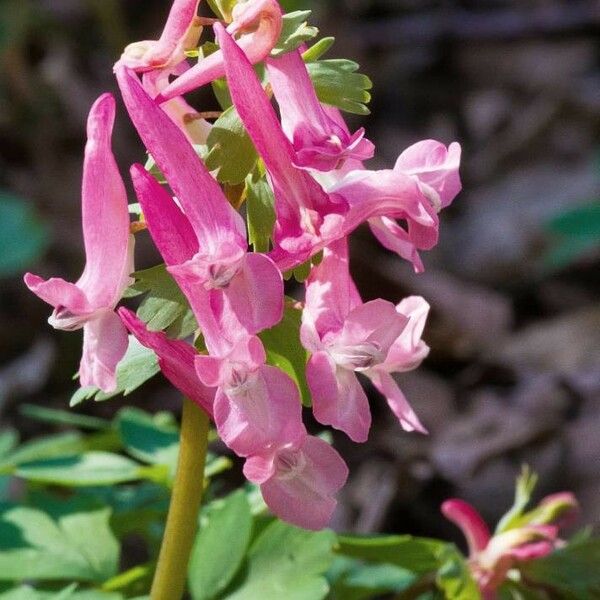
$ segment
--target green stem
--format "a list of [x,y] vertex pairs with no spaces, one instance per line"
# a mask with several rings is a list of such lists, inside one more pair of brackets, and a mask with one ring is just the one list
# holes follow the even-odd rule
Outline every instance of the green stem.
[[198,514],[202,498],[204,483],[204,470],[208,439],[209,420],[207,414],[187,398],[184,399],[178,462],[166,525],[150,595],[151,600],[179,600],[184,593],[189,559],[197,528]]

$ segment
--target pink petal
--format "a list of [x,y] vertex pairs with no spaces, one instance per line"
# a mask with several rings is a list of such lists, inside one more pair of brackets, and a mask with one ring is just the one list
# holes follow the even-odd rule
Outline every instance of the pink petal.
[[412,296],[405,299],[396,306],[398,313],[408,318],[408,323],[401,334],[392,345],[384,364],[385,369],[390,372],[399,372],[408,371],[416,368],[429,353],[429,348],[421,339],[429,311],[429,305],[421,296]]
[[157,41],[151,40],[130,44],[125,50],[119,62],[130,68],[141,71],[158,68],[184,60],[185,56],[184,50],[196,47],[202,29],[196,18],[199,0],[174,0],[161,36]]
[[382,370],[375,368],[364,373],[370,378],[374,385],[385,397],[392,411],[398,419],[403,429],[407,431],[417,431],[426,435],[427,431],[423,426],[414,411],[390,374]]
[[107,393],[116,390],[116,367],[127,350],[128,342],[127,331],[115,311],[104,311],[98,316],[88,321],[84,326],[83,350],[79,373],[80,382],[83,387],[94,386]]
[[85,294],[76,285],[59,278],[52,278],[45,280],[38,276],[27,272],[24,277],[24,281],[28,288],[41,299],[54,307],[66,307],[71,312],[78,315],[83,315],[91,313],[93,309],[89,304]]
[[[198,252],[198,241],[189,221],[162,186],[140,165],[132,165],[131,174],[136,194],[142,208],[149,231],[155,244],[168,266],[187,262]],[[187,298],[205,338],[208,349],[217,352],[224,352],[230,349],[228,338],[223,331],[223,327],[212,309],[211,293],[199,285],[194,285],[185,277],[176,277],[174,277]]]
[[[200,117],[199,113],[180,96],[176,96],[162,104],[162,109],[178,127],[192,144],[206,144],[208,136],[212,128],[211,124],[203,118]],[[187,62],[181,62],[178,67],[172,70],[168,69],[157,70],[144,73],[142,80],[143,87],[147,90],[150,96],[154,99],[169,83],[169,77],[174,72],[185,72],[180,67],[187,66]]]
[[372,157],[374,152],[374,145],[364,138],[364,128],[351,136],[345,127],[340,127],[336,121],[330,118],[319,102],[306,67],[298,49],[284,54],[280,57],[267,59],[267,68],[271,85],[280,109],[283,130],[296,151],[296,165],[326,171],[337,168],[347,158],[365,160]]
[[215,390],[205,386],[199,380],[195,370],[194,359],[198,354],[192,345],[180,340],[171,340],[162,332],[152,332],[148,330],[143,322],[132,312],[122,307],[118,311],[122,321],[132,334],[145,346],[153,350],[158,357],[160,368],[165,377],[185,396],[193,401],[211,416]]
[[[271,51],[275,45],[281,33],[282,21],[281,9],[275,0],[252,0],[254,1],[235,5],[233,12],[233,21],[227,28],[230,34],[242,33],[237,43],[240,50],[252,65],[262,61]],[[223,50],[219,50],[202,59],[193,67],[168,86],[161,94],[161,101],[181,95],[198,88],[225,75],[224,57]]]
[[133,164],[130,171],[136,195],[139,201],[150,233],[155,244],[167,265],[173,265],[182,263],[190,259],[198,250],[198,242],[190,222],[163,187],[139,164]]
[[424,266],[415,245],[410,239],[408,233],[394,220],[384,216],[371,218],[368,222],[372,233],[383,246],[389,250],[396,253],[402,258],[412,263],[416,273],[420,273],[424,272]]
[[332,203],[319,184],[306,172],[294,166],[295,154],[291,144],[284,135],[275,113],[250,63],[226,31],[217,23],[214,28],[225,59],[226,74],[233,102],[255,146],[265,163],[273,184],[276,202],[277,222],[274,234],[276,244],[287,244],[285,251],[302,253],[302,261],[314,250],[313,246],[319,244],[319,237],[330,236],[334,239],[344,234],[339,228],[341,216],[346,207],[342,199],[336,204]]
[[448,206],[460,191],[462,186],[460,181],[459,170],[461,151],[460,145],[455,142],[448,147],[434,140],[423,140],[406,149],[398,158],[394,169],[414,177],[420,182],[433,190],[439,196],[441,208]]
[[271,259],[262,254],[250,253],[245,256],[242,267],[238,273],[231,281],[228,287],[224,289],[224,293],[233,311],[248,333],[253,334],[274,326],[281,320],[283,313],[283,298],[284,292],[282,275]]
[[402,332],[410,319],[396,311],[396,306],[390,302],[379,298],[365,303],[352,309],[345,319],[342,329],[335,339],[335,345],[352,347],[354,344],[371,343],[378,349],[382,360],[387,354],[390,347]]
[[334,495],[344,484],[348,475],[348,470],[343,460],[333,448],[321,439],[309,435],[298,450],[290,449],[280,451],[276,459],[276,473],[261,486],[262,495],[269,508],[281,519],[290,523],[307,529],[316,530],[326,527],[337,504]]
[[122,66],[117,66],[116,71],[117,78],[125,104],[132,120],[142,140],[159,167],[182,206],[191,223],[203,251],[210,252],[218,249],[221,243],[234,241],[242,247],[246,248],[246,234],[243,219],[230,205],[218,184],[208,172],[183,133],[148,95],[133,72]]
[[250,481],[257,484],[262,484],[274,475],[275,469],[275,464],[276,454],[268,454],[266,455],[256,455],[248,457],[244,463],[243,472],[245,477]]
[[115,115],[115,101],[111,94],[104,94],[97,99],[90,111],[87,126],[88,139],[85,150],[82,189],[82,218],[86,261],[85,270],[76,284],[83,292],[93,308],[114,307],[129,283],[129,276],[132,270],[131,246],[127,194],[111,149],[111,136]]
[[221,438],[227,446],[240,456],[268,453],[270,448],[289,443],[296,443],[306,435],[301,418],[301,404],[298,390],[291,378],[275,367],[264,365],[259,369],[257,374],[236,394],[227,394],[219,388],[215,400],[215,421]]
[[485,549],[491,538],[489,529],[480,515],[473,506],[462,500],[458,499],[446,500],[442,505],[441,510],[445,517],[451,521],[459,527],[463,533],[467,541],[470,554],[472,556]]
[[312,268],[306,283],[306,291],[301,330],[301,341],[309,351],[315,351],[322,345],[315,342],[315,338],[320,340],[330,332],[336,333],[340,331],[347,316],[351,310],[363,303],[350,274],[349,269],[347,239],[342,239],[333,243],[324,250],[322,260],[320,264]]
[[325,425],[329,425],[344,432],[355,442],[361,443],[367,440],[371,422],[371,415],[367,397],[354,372],[341,368],[337,368],[334,362],[326,352],[317,352],[309,359],[306,370],[307,382],[310,388],[313,404],[313,413],[317,421]]

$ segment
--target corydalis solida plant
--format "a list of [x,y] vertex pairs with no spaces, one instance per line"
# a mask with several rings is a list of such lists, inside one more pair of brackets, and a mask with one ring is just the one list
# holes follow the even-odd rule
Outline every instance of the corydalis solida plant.
[[[355,373],[367,375],[386,399],[404,429],[425,431],[391,374],[416,367],[428,351],[421,337],[429,305],[421,298],[409,298],[395,305],[382,299],[363,303],[349,273],[346,238],[361,224],[367,222],[383,245],[423,270],[419,253],[437,243],[440,210],[450,204],[460,189],[458,172],[460,147],[427,139],[402,152],[393,169],[371,170],[364,164],[376,151],[362,129],[351,134],[338,108],[320,103],[298,44],[272,56],[282,32],[282,12],[276,0],[251,0],[234,5],[229,23],[198,18],[198,1],[175,0],[160,39],[130,44],[114,68],[127,113],[160,172],[158,177],[137,163],[129,170],[146,225],[168,271],[191,307],[197,325],[194,339],[171,339],[162,331],[154,331],[127,308],[115,310],[133,271],[125,191],[109,146],[115,105],[109,94],[100,98],[90,112],[82,198],[87,267],[77,284],[26,275],[28,287],[55,308],[50,324],[61,329],[84,328],[84,349],[80,372],[80,382],[109,392],[116,388],[116,367],[126,350],[126,330],[155,352],[165,376],[213,419],[220,438],[243,460],[245,477],[259,485],[266,503],[281,519],[315,530],[327,525],[335,506],[335,496],[346,480],[348,468],[332,446],[309,434],[303,422],[299,388],[290,373],[273,364],[261,335],[281,322],[284,311],[283,272],[299,267],[323,251],[323,263],[311,267],[299,335],[309,355],[306,376],[317,420],[346,432],[354,441],[365,441],[370,427],[370,410]],[[259,157],[242,180],[245,188],[231,204],[232,187],[207,165],[213,127],[182,95],[224,76],[234,110]],[[269,252],[249,251],[247,225],[237,208],[258,180],[267,190],[274,221]],[[198,49],[202,26],[211,23],[216,45],[192,66],[186,57]],[[264,62],[266,82],[259,79],[254,66]],[[279,108],[277,114],[266,87],[267,81]]]

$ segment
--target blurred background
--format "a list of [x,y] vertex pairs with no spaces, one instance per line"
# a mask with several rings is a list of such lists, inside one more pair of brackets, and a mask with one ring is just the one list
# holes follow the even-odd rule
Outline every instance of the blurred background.
[[[598,51],[600,4],[591,0],[321,0],[284,2],[288,9],[313,8],[312,23],[338,40],[329,56],[355,59],[374,82],[371,116],[349,119],[364,126],[378,148],[373,167],[390,167],[402,149],[420,139],[459,140],[463,147],[463,192],[443,214],[440,246],[423,256],[427,272],[417,277],[409,266],[379,247],[365,229],[353,235],[353,271],[364,299],[382,296],[395,302],[407,294],[422,294],[433,305],[425,338],[433,350],[422,368],[397,379],[431,434],[427,437],[402,432],[378,395],[371,394],[375,422],[368,444],[357,446],[336,435],[336,443],[352,470],[333,524],[338,529],[413,533],[450,538],[456,533],[439,515],[439,504],[450,495],[473,501],[491,523],[511,504],[514,480],[524,462],[540,473],[539,495],[565,489],[574,490],[584,508],[580,524],[600,525],[600,148],[600,69]],[[85,119],[90,105],[102,91],[117,91],[110,69],[126,43],[158,35],[170,4],[167,0],[1,0],[0,19],[0,426],[17,427],[25,440],[50,428],[23,415],[23,402],[64,409],[73,391],[81,344],[79,335],[52,331],[47,325],[48,307],[27,291],[20,278],[24,270],[76,280],[83,266],[79,195]],[[80,411],[109,417],[122,405],[133,403],[148,410],[179,409],[179,397],[158,377],[128,398],[81,405]],[[122,172],[143,154],[121,106],[114,144]],[[159,262],[147,241],[139,240],[136,267],[142,268]]]

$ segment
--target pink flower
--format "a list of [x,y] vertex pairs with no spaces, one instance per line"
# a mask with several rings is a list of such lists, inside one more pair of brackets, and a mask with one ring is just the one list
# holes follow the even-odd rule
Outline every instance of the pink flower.
[[[200,313],[215,311],[215,304],[223,303],[229,307],[247,333],[252,334],[272,326],[281,319],[283,308],[283,284],[281,274],[270,258],[258,253],[247,253],[246,227],[243,219],[230,205],[218,184],[208,172],[183,134],[148,95],[133,72],[123,67],[117,67],[116,74],[126,106],[141,138],[169,183],[189,222],[196,241],[191,239],[189,226],[183,226],[181,216],[177,217],[178,226],[186,228],[186,247],[194,253],[179,252],[177,261],[167,261],[168,268],[183,288],[216,292],[210,296],[220,296],[209,303],[196,302],[196,313],[202,328],[204,319]],[[174,202],[138,168],[133,173],[137,192],[144,211],[153,212],[152,205],[158,202],[164,207]],[[158,249],[173,245],[173,241],[164,237],[164,217],[159,211],[148,224]],[[170,206],[169,211],[172,216],[175,210]]]
[[138,340],[142,344],[151,349],[156,353],[162,373],[185,396],[193,401],[205,411],[209,416],[213,416],[213,405],[215,389],[204,386],[197,376],[194,364],[195,357],[199,355],[190,344],[180,340],[171,340],[162,332],[149,331],[141,320],[131,311],[123,307],[118,310],[119,316],[127,328]]
[[249,337],[239,341],[226,356],[218,357],[198,355],[195,360],[196,371],[201,381],[208,387],[217,387],[214,405],[215,422],[221,438],[234,452],[240,456],[269,453],[272,449],[283,445],[300,443],[306,435],[301,416],[301,403],[297,387],[290,377],[277,368],[265,364],[266,356],[261,341],[256,337]]
[[[242,52],[252,64],[260,63],[272,50],[280,36],[282,25],[282,16],[280,7],[276,0],[254,0],[236,4],[232,14],[233,20],[226,30],[232,35],[240,34],[237,44]],[[186,93],[224,76],[223,51],[219,50],[202,59],[193,67],[181,75],[162,91],[158,100],[161,102]]]
[[248,458],[244,466],[244,474],[250,481],[259,484],[265,502],[278,517],[292,524],[317,531],[327,525],[336,506],[335,494],[344,486],[349,471],[343,460],[333,448],[321,439],[307,435],[300,443],[282,446],[267,454],[254,455]]
[[429,307],[421,297],[407,298],[396,306],[386,300],[378,299],[363,304],[349,273],[346,240],[336,242],[325,250],[322,262],[312,270],[306,284],[306,298],[301,327],[301,339],[304,347],[312,353],[307,365],[306,376],[312,394],[314,415],[318,421],[344,431],[354,441],[363,442],[367,439],[371,418],[367,397],[355,373],[363,373],[383,395],[404,429],[426,432],[390,373],[414,369],[428,353],[428,347],[420,340]]
[[283,131],[292,143],[296,156],[295,162],[297,166],[311,168],[323,171],[328,171],[340,168],[349,159],[364,161],[374,155],[374,145],[364,137],[365,131],[361,128],[351,135],[344,123],[340,124],[331,118],[319,101],[299,50],[284,54],[278,58],[268,58],[267,65],[269,80],[280,109]]
[[534,560],[548,555],[564,543],[558,538],[558,527],[550,523],[566,513],[572,513],[577,507],[577,502],[572,494],[566,492],[550,496],[541,501],[537,508],[522,515],[520,524],[505,529],[492,535],[485,522],[473,506],[460,499],[445,500],[441,508],[443,514],[460,528],[467,541],[469,553],[469,567],[483,595],[486,600],[497,600],[496,590],[505,580],[509,570],[518,567],[519,563]]
[[116,384],[115,368],[127,349],[127,332],[114,310],[130,280],[130,274],[133,270],[133,238],[129,232],[129,219],[126,191],[111,150],[111,137],[115,114],[115,99],[108,93],[98,98],[92,107],[88,117],[82,188],[82,218],[86,260],[85,269],[75,285],[59,278],[43,279],[30,273],[25,274],[24,280],[29,289],[55,308],[48,322],[55,328],[69,331],[84,328],[83,352],[79,372],[81,386],[96,386],[106,392],[114,391]]
[[[368,220],[386,218],[377,222],[379,236],[389,247],[403,243],[402,256],[418,261],[417,249],[428,249],[437,243],[439,220],[437,214],[440,208],[450,202],[458,181],[457,162],[458,145],[451,146],[450,158],[444,159],[445,146],[435,142],[435,149],[427,142],[421,142],[401,156],[394,169],[375,171],[364,170],[356,154],[348,158],[347,165],[341,169],[313,177],[306,170],[296,167],[299,153],[315,157],[314,139],[303,133],[295,137],[293,147],[283,132],[274,110],[249,62],[221,25],[215,24],[214,28],[225,59],[225,69],[233,102],[268,171],[275,194],[276,221],[273,238],[275,246],[271,256],[282,270],[293,268],[332,242],[348,235],[359,225]],[[324,110],[320,114],[329,116],[328,127],[338,126],[338,131],[347,131],[338,111]],[[314,101],[314,90],[307,96],[306,86],[299,84],[297,91],[306,95],[295,100],[297,106]],[[408,223],[406,231],[397,226],[391,227],[391,219],[403,219]],[[307,132],[314,124],[305,122],[303,126],[296,124],[296,130]],[[294,119],[299,121],[299,111],[294,110]],[[351,144],[351,135],[344,138]],[[326,191],[317,179],[327,186]],[[301,143],[308,144],[303,150]]]
[[161,36],[158,40],[149,40],[131,43],[126,47],[118,63],[137,71],[147,71],[175,66],[185,59],[185,51],[197,47],[202,28],[197,15],[198,7],[200,0],[174,0]]

